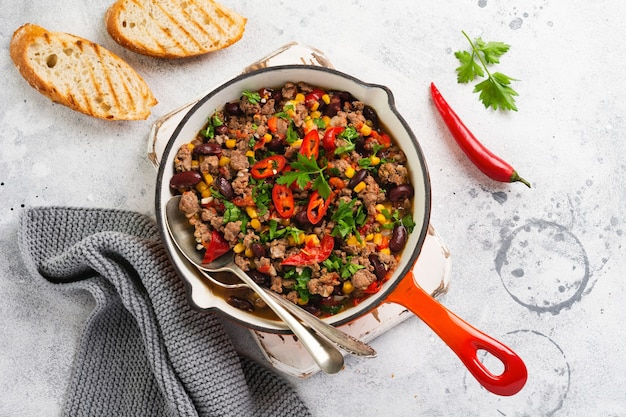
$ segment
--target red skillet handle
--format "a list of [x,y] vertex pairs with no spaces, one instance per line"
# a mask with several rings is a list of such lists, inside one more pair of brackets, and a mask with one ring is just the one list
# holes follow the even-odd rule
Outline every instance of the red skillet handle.
[[[527,381],[527,369],[521,358],[514,352],[506,346],[487,335],[476,329],[448,310],[422,289],[414,280],[413,273],[409,272],[385,301],[399,304],[407,308],[425,322],[458,356],[470,372],[484,388],[495,394],[503,396],[511,396],[520,391]],[[483,349],[498,358],[504,364],[504,371],[499,375],[495,375],[488,370],[477,357],[477,351]]]

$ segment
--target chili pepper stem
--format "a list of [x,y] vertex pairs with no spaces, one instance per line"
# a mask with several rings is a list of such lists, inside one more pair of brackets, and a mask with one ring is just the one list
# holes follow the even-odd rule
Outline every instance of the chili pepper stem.
[[512,176],[511,174],[510,182],[521,182],[527,186],[529,188],[531,188],[531,184],[526,180],[520,176],[519,175],[516,171],[513,171]]

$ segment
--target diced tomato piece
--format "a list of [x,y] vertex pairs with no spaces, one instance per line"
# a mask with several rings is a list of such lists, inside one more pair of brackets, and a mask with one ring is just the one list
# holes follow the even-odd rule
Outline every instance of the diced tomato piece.
[[228,242],[224,239],[223,235],[217,231],[213,230],[211,236],[211,241],[203,244],[206,250],[204,256],[202,263],[205,264],[210,263],[222,255],[226,253],[230,250],[230,246]]
[[299,252],[287,258],[281,262],[282,265],[295,266],[304,266],[322,262],[328,258],[334,249],[334,238],[330,235],[325,235],[321,241],[319,246],[307,245]]

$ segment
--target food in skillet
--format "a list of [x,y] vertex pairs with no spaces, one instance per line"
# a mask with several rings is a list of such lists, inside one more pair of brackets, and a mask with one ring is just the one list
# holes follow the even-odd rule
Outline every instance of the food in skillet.
[[[244,91],[239,100],[227,103],[208,118],[208,123],[191,142],[181,146],[174,160],[175,173],[170,181],[171,188],[182,196],[180,208],[194,227],[199,250],[205,251],[204,262],[208,263],[232,249],[235,254],[235,262],[256,281],[315,314],[331,316],[377,292],[391,274],[414,226],[411,214],[414,190],[409,178],[405,155],[386,132],[374,109],[359,101],[348,92],[327,90],[301,82],[289,82],[278,88],[263,88],[256,92]],[[237,306],[252,309],[256,301],[252,293],[249,300],[230,299]]]

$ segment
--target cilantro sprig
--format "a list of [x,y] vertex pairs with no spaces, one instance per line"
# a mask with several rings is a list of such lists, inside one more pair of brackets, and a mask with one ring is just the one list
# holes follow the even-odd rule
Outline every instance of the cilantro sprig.
[[260,103],[261,99],[260,93],[256,92],[252,92],[248,90],[244,90],[246,91],[243,91],[242,96],[245,96],[248,100],[248,102],[252,104],[256,104]]
[[298,152],[296,161],[290,163],[292,171],[285,172],[275,181],[280,184],[290,185],[296,182],[301,189],[305,189],[307,184],[311,183],[312,188],[318,191],[322,198],[327,199],[331,193],[330,187],[325,177],[324,173],[326,166],[320,167],[313,156],[309,158],[299,153]]
[[468,83],[473,81],[477,78],[481,78],[487,76],[487,78],[474,86],[473,92],[480,93],[479,98],[486,108],[492,107],[495,110],[499,109],[517,111],[514,97],[519,95],[510,85],[512,81],[518,81],[518,80],[500,72],[491,72],[487,66],[500,63],[500,58],[510,49],[510,45],[502,42],[485,42],[480,37],[472,41],[466,33],[461,31],[470,44],[471,51],[459,51],[455,52],[455,57],[460,61],[461,65],[456,69],[457,74],[457,81],[460,83]]

